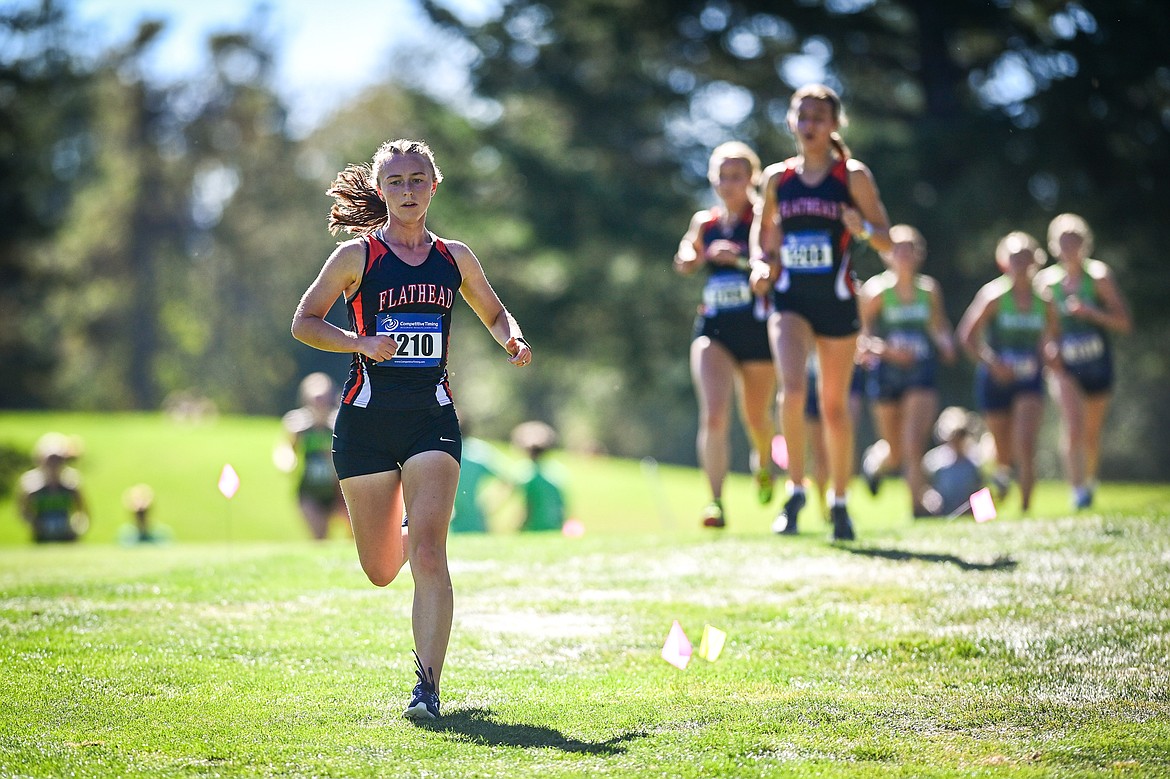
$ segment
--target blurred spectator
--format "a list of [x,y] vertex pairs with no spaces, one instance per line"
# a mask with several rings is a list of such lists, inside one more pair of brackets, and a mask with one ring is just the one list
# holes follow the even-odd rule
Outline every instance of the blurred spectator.
[[509,471],[509,465],[502,454],[485,441],[471,436],[469,424],[460,421],[464,435],[459,478],[450,531],[457,533],[482,533],[488,531],[486,516],[491,510],[485,510],[482,492],[488,482],[493,479],[510,485],[512,481]]
[[142,543],[164,543],[171,540],[172,533],[169,527],[150,522],[149,513],[154,503],[154,492],[148,484],[136,484],[126,490],[123,496],[123,504],[133,517],[133,521],[124,525],[119,529],[118,540],[123,546],[130,546]]
[[68,464],[80,454],[80,442],[59,433],[51,432],[41,436],[33,450],[37,467],[23,474],[19,481],[18,505],[22,517],[32,527],[33,539],[36,543],[77,541],[88,529],[89,519],[81,488],[80,472]]
[[330,519],[334,516],[348,517],[332,458],[333,432],[339,399],[336,384],[326,373],[314,372],[303,378],[299,390],[301,407],[287,412],[281,421],[289,439],[274,453],[274,460],[281,469],[290,472],[296,471],[298,504],[313,538],[320,540],[327,537]]
[[564,475],[562,469],[546,460],[545,455],[556,444],[556,433],[552,427],[540,421],[529,421],[519,425],[512,431],[512,444],[525,451],[530,459],[526,471],[518,479],[517,486],[524,497],[524,520],[519,528],[523,531],[561,530],[566,516],[565,498],[563,489]]
[[941,411],[935,426],[935,437],[944,443],[927,451],[923,459],[923,468],[930,484],[923,498],[925,508],[933,514],[946,516],[971,513],[970,496],[983,487],[984,482],[981,467],[982,458],[978,436],[979,418],[964,408],[952,406]]

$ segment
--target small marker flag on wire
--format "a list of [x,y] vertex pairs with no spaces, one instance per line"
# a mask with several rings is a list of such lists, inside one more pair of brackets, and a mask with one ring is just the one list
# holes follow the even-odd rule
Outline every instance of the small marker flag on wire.
[[240,486],[240,479],[237,473],[231,464],[225,464],[219,477],[218,484],[219,491],[229,500],[235,495]]
[[725,644],[726,638],[726,632],[707,624],[704,628],[700,643],[700,645],[697,655],[711,662],[713,662],[717,660]]
[[692,656],[692,646],[677,619],[673,623],[661,653],[663,659],[681,670],[686,668]]
[[583,536],[585,532],[585,526],[579,519],[573,518],[569,518],[562,524],[562,532],[565,537],[575,538]]
[[985,487],[974,493],[970,497],[970,504],[975,521],[980,523],[989,521],[996,518],[997,515],[993,500],[989,489]]
[[777,434],[772,441],[772,448],[771,452],[773,460],[778,467],[782,469],[787,469],[789,460],[786,441],[783,435]]

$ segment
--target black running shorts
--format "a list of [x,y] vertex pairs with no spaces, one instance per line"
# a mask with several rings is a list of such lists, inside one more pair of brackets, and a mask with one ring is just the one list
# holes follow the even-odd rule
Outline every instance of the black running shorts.
[[845,300],[840,300],[834,297],[811,297],[794,294],[790,292],[774,292],[773,297],[775,311],[795,313],[805,318],[810,324],[815,335],[822,337],[844,337],[856,334],[861,330],[857,299],[852,297]]
[[457,414],[453,405],[438,406],[421,409],[401,410],[371,409],[342,404],[336,419],[333,441],[333,461],[339,479],[400,469],[403,463],[416,454],[431,451],[447,451],[457,462],[461,460],[462,439]]

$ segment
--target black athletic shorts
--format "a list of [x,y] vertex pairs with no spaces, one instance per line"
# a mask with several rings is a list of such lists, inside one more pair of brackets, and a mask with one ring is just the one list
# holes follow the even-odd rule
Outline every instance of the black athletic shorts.
[[842,301],[834,297],[820,298],[801,296],[788,292],[773,291],[773,301],[775,310],[779,312],[792,312],[805,318],[810,324],[815,335],[823,337],[844,337],[856,334],[861,329],[857,299],[852,297]]
[[400,469],[403,463],[414,455],[429,451],[445,451],[457,461],[461,460],[462,438],[456,411],[453,405],[406,410],[371,409],[342,404],[336,418],[333,440],[333,461],[339,479]]
[[1103,353],[1088,359],[1073,362],[1066,358],[1064,364],[1066,371],[1077,383],[1085,394],[1090,396],[1108,393],[1112,390],[1114,382],[1114,373],[1112,355],[1107,348]]
[[758,361],[772,362],[772,355],[767,330],[766,321],[757,320],[750,309],[740,312],[721,313],[713,316],[696,316],[693,328],[693,339],[705,336],[723,345],[738,363]]

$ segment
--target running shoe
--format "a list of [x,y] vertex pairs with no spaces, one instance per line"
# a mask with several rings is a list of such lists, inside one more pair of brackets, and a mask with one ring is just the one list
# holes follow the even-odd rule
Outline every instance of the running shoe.
[[862,470],[868,489],[874,497],[878,495],[882,478],[881,469],[889,454],[889,445],[884,439],[880,439],[866,449],[862,458]]
[[798,533],[797,519],[807,500],[803,491],[789,496],[785,503],[783,508],[774,521],[771,529],[774,534],[793,535]]
[[712,528],[721,528],[725,526],[725,520],[721,503],[719,500],[713,500],[704,510],[702,516],[702,526]]
[[759,502],[763,505],[768,505],[771,501],[773,497],[774,486],[772,473],[767,468],[761,468],[754,473],[753,478],[757,487]]
[[428,668],[424,669],[421,660],[415,650],[414,655],[417,666],[415,672],[419,680],[413,690],[411,701],[404,712],[405,717],[412,720],[434,720],[440,717],[440,701],[434,681],[433,669]]
[[855,539],[855,536],[851,520],[845,505],[836,505],[831,507],[830,511],[833,527],[833,541],[851,541]]
[[1073,505],[1074,509],[1079,510],[1087,509],[1092,506],[1093,498],[1093,493],[1090,487],[1082,487],[1075,488],[1073,495]]

